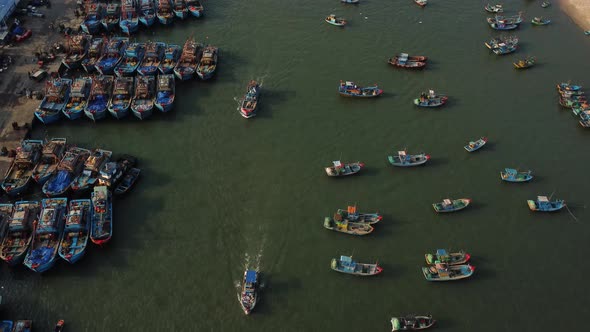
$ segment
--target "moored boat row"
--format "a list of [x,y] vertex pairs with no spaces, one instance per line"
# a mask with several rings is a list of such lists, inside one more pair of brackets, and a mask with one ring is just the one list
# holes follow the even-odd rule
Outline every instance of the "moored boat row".
[[561,83],[557,85],[557,89],[559,96],[559,103],[562,107],[571,109],[573,114],[578,120],[579,124],[584,128],[590,128],[590,104],[588,101],[582,86],[568,83]]

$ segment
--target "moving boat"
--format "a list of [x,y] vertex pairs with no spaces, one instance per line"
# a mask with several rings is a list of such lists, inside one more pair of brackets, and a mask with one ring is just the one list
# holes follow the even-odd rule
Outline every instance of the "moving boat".
[[187,0],[186,3],[189,10],[189,11],[193,16],[198,18],[203,16],[204,12],[204,8],[199,0]]
[[152,113],[153,111],[156,94],[155,77],[151,76],[137,76],[135,83],[135,91],[134,96],[131,103],[131,109],[134,115],[141,120],[148,118]]
[[99,176],[99,180],[98,184],[101,186],[106,186],[110,188],[115,188],[121,179],[122,180],[124,174],[131,168],[135,166],[136,162],[136,158],[129,155],[123,155],[114,162],[109,162],[104,165],[100,171]]
[[35,201],[19,201],[15,203],[13,215],[9,222],[7,232],[0,246],[0,258],[12,266],[16,265],[22,262],[28,250],[31,240],[33,232],[33,224],[38,218],[41,207],[39,202]]
[[388,60],[388,63],[394,66],[398,67],[407,68],[411,68],[415,69],[418,68],[422,68],[426,66],[427,57],[423,56],[411,56],[406,53],[401,53]]
[[87,2],[85,7],[85,11],[86,15],[83,21],[80,26],[84,32],[88,34],[93,35],[97,34],[100,28],[103,12],[101,4],[92,2]]
[[41,273],[46,271],[54,265],[58,250],[63,234],[64,223],[67,206],[67,198],[50,198],[42,200],[42,208],[39,222],[34,223],[34,229],[32,238],[30,248],[24,260],[24,265],[36,272]]
[[156,5],[154,0],[140,0],[139,11],[139,22],[148,27],[152,26],[156,19]]
[[86,249],[89,235],[89,231],[92,215],[91,200],[87,199],[71,200],[69,206],[69,212],[66,217],[64,233],[59,245],[58,255],[68,262],[73,264],[83,257]]
[[407,154],[407,150],[398,151],[398,156],[388,156],[388,160],[393,166],[406,167],[417,166],[425,164],[430,158],[430,156],[423,153],[413,155],[411,154]]
[[115,68],[115,74],[120,77],[123,76],[132,76],[140,65],[143,59],[145,52],[145,44],[141,43],[132,43],[127,46],[123,58]]
[[431,253],[425,254],[425,259],[427,264],[431,265],[437,262],[445,263],[449,265],[459,265],[464,264],[468,262],[471,256],[463,250],[456,252],[449,252],[445,249],[437,249],[434,254]]
[[503,11],[503,6],[500,4],[491,5],[488,3],[484,8],[487,12],[494,13],[502,13]]
[[82,192],[89,189],[94,186],[98,179],[98,175],[100,170],[110,159],[112,155],[111,151],[100,149],[94,149],[84,164],[84,168],[81,174],[78,175],[74,180],[71,186],[72,191],[77,192]]
[[410,315],[405,317],[393,317],[391,320],[392,328],[392,332],[397,331],[402,331],[421,330],[429,328],[433,326],[436,321],[432,317],[432,315]]
[[162,74],[173,74],[178,61],[180,57],[182,52],[182,48],[178,45],[172,44],[168,44],[165,50],[164,56],[158,68]]
[[81,34],[76,35],[66,35],[66,48],[67,52],[62,61],[62,63],[66,68],[71,69],[76,69],[80,67],[82,60],[86,57],[88,50],[90,39],[89,35]]
[[113,76],[95,76],[93,79],[89,97],[84,112],[86,116],[94,121],[102,119],[106,116],[107,109],[113,90]]
[[134,77],[117,77],[115,80],[113,92],[110,99],[108,103],[108,110],[111,115],[117,119],[120,119],[126,116],[130,107],[133,96],[134,86]]
[[200,60],[200,55],[201,45],[195,42],[192,36],[187,39],[184,45],[181,55],[174,69],[174,75],[181,80],[187,80],[193,78],[194,75]]
[[6,175],[1,184],[2,189],[10,196],[17,196],[25,192],[30,182],[34,170],[41,158],[44,142],[41,140],[22,140],[21,145],[16,150],[16,154]]
[[175,96],[175,76],[172,74],[165,75],[158,75],[158,83],[155,100],[154,104],[156,108],[163,112],[169,112],[173,107]]
[[435,211],[439,213],[452,212],[458,211],[463,209],[467,207],[471,203],[471,199],[467,198],[453,199],[449,199],[447,198],[440,202],[432,204]]
[[63,78],[57,78],[46,81],[46,89],[45,96],[35,113],[35,115],[42,123],[47,124],[53,123],[59,119],[68,102],[70,97],[71,79]]
[[331,266],[332,270],[339,272],[361,276],[369,276],[376,275],[382,272],[383,269],[376,263],[375,264],[365,263],[358,263],[352,260],[352,256],[346,256],[342,255],[339,259],[333,258],[331,262]]
[[368,98],[380,96],[383,92],[377,85],[369,87],[361,87],[357,86],[354,82],[350,81],[341,81],[338,90],[341,96],[355,97]]
[[17,320],[14,325],[14,330],[11,332],[31,332],[32,330],[32,320]]
[[216,71],[218,60],[218,48],[214,46],[206,46],[203,50],[201,58],[197,67],[196,72],[199,78],[203,80],[209,79],[213,76]]
[[121,11],[121,15],[119,23],[119,27],[123,33],[129,35],[138,31],[139,25],[139,19],[136,0],[124,0]]
[[119,3],[109,3],[106,8],[106,12],[101,21],[102,25],[106,31],[111,31],[115,29],[115,27],[119,25],[121,13],[121,8]]
[[335,14],[331,14],[325,18],[325,21],[330,24],[337,26],[343,26],[347,24],[347,22],[344,18],[340,17],[336,17],[336,15]]
[[183,19],[187,17],[189,13],[185,0],[172,0],[173,4],[173,11],[175,16],[181,19]]
[[112,238],[112,204],[111,193],[106,186],[96,186],[91,196],[92,208],[92,213],[90,238],[93,243],[100,245],[107,243]]
[[152,76],[156,74],[163,58],[166,48],[166,44],[162,42],[148,42],[145,46],[145,53],[142,61],[140,66],[138,67],[137,71],[140,75],[147,76]]
[[257,302],[258,296],[258,290],[259,286],[258,279],[258,272],[254,270],[246,270],[244,273],[244,277],[242,285],[242,289],[240,294],[238,297],[241,306],[245,314],[249,315],[254,308]]
[[324,226],[326,229],[357,236],[366,235],[372,233],[375,228],[369,224],[364,223],[360,222],[352,222],[348,220],[343,218],[339,213],[335,213],[333,218],[327,217],[324,220]]
[[65,321],[63,320],[59,320],[56,324],[55,329],[54,327],[54,332],[62,332],[65,325]]
[[475,141],[471,141],[466,145],[463,147],[469,152],[473,152],[478,150],[484,146],[487,142],[489,140],[485,137],[481,137],[481,138]]
[[109,75],[113,73],[115,68],[119,63],[122,59],[125,50],[129,41],[128,37],[113,37],[108,43],[105,50],[99,60],[95,67],[101,75]]
[[456,265],[451,265],[444,263],[436,262],[434,266],[422,267],[422,271],[426,280],[431,281],[449,281],[462,279],[470,277],[473,273],[476,268],[468,264]]
[[157,10],[156,15],[160,23],[164,25],[168,25],[172,23],[173,22],[174,14],[172,9],[171,0],[157,0],[158,5],[157,6]]
[[427,5],[427,0],[414,0],[414,2],[418,5],[423,8],[424,7]]
[[520,60],[517,62],[513,63],[516,69],[524,69],[529,68],[535,65],[536,61],[536,58],[534,57],[527,57],[524,59]]
[[260,92],[260,86],[257,81],[251,80],[248,85],[246,93],[242,101],[240,109],[240,114],[245,118],[250,118],[256,116],[256,111],[258,103]]
[[342,217],[340,218],[353,222],[369,224],[373,224],[377,223],[382,220],[383,217],[378,213],[361,213],[357,212],[357,208],[355,204],[354,206],[348,206],[347,210],[342,209],[338,209],[336,213]]
[[66,150],[66,138],[53,138],[43,146],[42,154],[39,163],[35,167],[31,176],[35,182],[42,185],[53,175]]
[[560,210],[566,205],[564,200],[556,200],[552,201],[546,196],[537,196],[537,200],[527,200],[527,203],[531,211],[544,212],[552,212]]
[[116,187],[114,191],[115,196],[116,195],[120,195],[126,193],[134,184],[137,180],[140,174],[140,169],[136,168],[132,168],[125,172],[125,173],[122,180],[121,181]]
[[515,169],[509,168],[505,168],[505,172],[500,172],[501,178],[503,181],[512,182],[527,182],[531,180],[532,180],[533,176],[532,175],[532,171],[520,172]]
[[361,162],[349,163],[342,164],[341,161],[333,161],[333,165],[325,168],[326,174],[331,177],[337,177],[351,175],[358,173],[365,165]]
[[71,87],[70,99],[62,113],[70,120],[75,120],[79,118],[83,115],[90,93],[90,89],[92,85],[92,79],[89,77],[81,77],[75,79]]
[[77,147],[73,147],[68,149],[63,158],[57,166],[57,172],[50,178],[46,181],[42,188],[44,194],[49,197],[64,195],[68,190],[77,176],[82,172],[85,162],[90,155],[90,151],[89,150]]
[[419,98],[414,99],[414,105],[421,107],[438,107],[443,105],[447,102],[448,98],[446,95],[436,94],[434,90],[429,90],[428,93],[424,92],[420,94]]
[[88,73],[92,73],[96,70],[96,66],[99,60],[102,56],[103,52],[106,52],[107,44],[108,40],[105,38],[93,38],[91,43],[88,49],[87,56],[81,61],[81,65],[84,70]]

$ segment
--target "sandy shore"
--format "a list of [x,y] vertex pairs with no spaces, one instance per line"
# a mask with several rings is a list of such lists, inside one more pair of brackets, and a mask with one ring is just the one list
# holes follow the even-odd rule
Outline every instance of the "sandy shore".
[[590,0],[561,0],[560,5],[562,9],[569,16],[573,19],[575,23],[579,26],[585,31],[590,30]]

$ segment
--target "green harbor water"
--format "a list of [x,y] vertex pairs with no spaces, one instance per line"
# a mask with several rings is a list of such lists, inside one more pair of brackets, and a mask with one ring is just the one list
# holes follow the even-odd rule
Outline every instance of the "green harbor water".
[[[410,313],[430,313],[437,319],[436,331],[515,331],[580,330],[582,317],[590,314],[590,303],[584,294],[590,267],[585,261],[590,236],[588,198],[589,131],[582,128],[570,111],[559,107],[555,84],[567,80],[590,87],[590,40],[556,5],[543,10],[538,1],[502,1],[509,15],[523,9],[526,19],[515,33],[521,40],[517,53],[501,57],[492,54],[482,43],[499,34],[486,24],[485,1],[433,0],[423,10],[411,1],[363,1],[358,5],[343,5],[336,1],[217,0],[204,2],[207,16],[141,32],[136,38],[182,44],[188,36],[220,47],[219,72],[211,82],[177,82],[177,103],[172,114],[158,114],[143,122],[131,117],[120,121],[109,119],[94,124],[87,119],[34,128],[33,137],[67,137],[69,141],[88,148],[99,147],[136,156],[143,175],[130,194],[114,201],[114,237],[104,249],[92,245],[84,258],[73,267],[62,261],[41,277],[23,267],[10,268],[2,263],[3,316],[7,319],[34,319],[35,331],[49,331],[58,319],[66,319],[68,331],[391,331],[390,317]],[[467,249],[477,270],[471,279],[447,283],[428,283],[422,275],[425,253],[439,248]],[[379,211],[385,215],[373,234],[360,238],[324,230],[323,218],[355,202],[361,211]],[[264,288],[253,315],[244,317],[236,297],[245,266],[260,269]],[[357,278],[330,271],[331,258],[350,253],[360,262],[379,262],[385,270],[379,277]],[[259,116],[246,121],[235,110],[250,78],[263,82]],[[385,91],[380,98],[364,100],[341,98],[336,91],[340,80],[354,80],[358,85],[378,83]],[[392,168],[386,157],[402,148],[432,155],[429,165],[413,169]],[[525,201],[544,194],[567,200],[572,215],[566,210],[553,214],[531,213]],[[385,63],[390,56],[403,51],[430,57],[427,69],[420,71],[397,70]],[[357,176],[341,179],[327,178],[323,168],[338,159],[365,162],[368,167]],[[430,87],[451,97],[447,106],[433,111],[414,108],[411,100]],[[473,205],[456,214],[437,215],[430,204],[446,198],[471,197]],[[505,166],[534,171],[534,181],[523,185],[503,183],[498,176]],[[511,63],[527,55],[537,56],[538,66],[517,72]],[[464,144],[485,135],[491,142],[477,153],[467,154]],[[349,26],[340,29],[322,21],[331,12],[349,20]],[[541,14],[553,20],[549,26],[533,27],[529,20]],[[41,199],[38,193],[24,197]]]

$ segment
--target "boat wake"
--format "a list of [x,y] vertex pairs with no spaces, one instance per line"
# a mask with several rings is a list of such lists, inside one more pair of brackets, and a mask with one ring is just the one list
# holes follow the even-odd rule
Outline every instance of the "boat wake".
[[[243,268],[240,272],[241,273],[246,270],[254,270],[260,272],[262,265],[262,259],[264,256],[264,250],[266,239],[265,235],[261,240],[259,249],[255,255],[251,255],[247,252],[244,253]],[[234,286],[238,291],[238,295],[241,290],[242,276],[240,273],[240,279],[234,281]],[[261,283],[261,287],[265,286]]]

